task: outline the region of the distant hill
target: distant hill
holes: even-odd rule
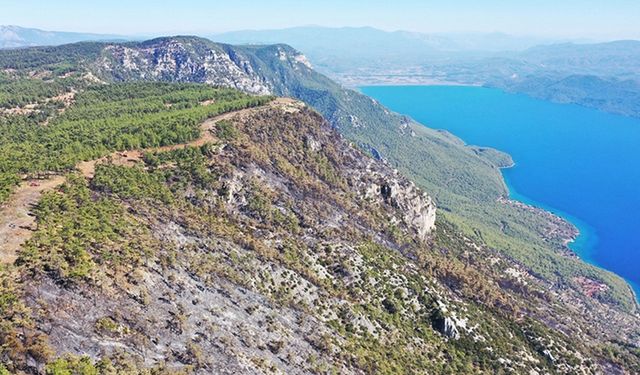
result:
[[[467,71],[483,72],[475,75],[474,80],[480,80],[486,85],[561,103],[573,103],[613,113],[636,117],[640,117],[640,41],[614,41],[614,42],[591,44],[575,44],[569,43],[536,47],[511,55],[506,55],[500,60],[495,59],[461,64],[455,69]]]
[[[613,77],[621,79],[640,79],[640,41],[630,40],[603,43],[582,44],[567,43],[533,47],[522,52],[514,57],[536,64],[572,74],[588,74]]]
[[[416,63],[442,55],[439,50],[448,44],[448,40],[441,38],[424,38],[402,32],[387,32],[368,27],[355,28],[351,27],[339,28],[309,27],[298,27],[288,29],[256,31],[242,31],[232,32],[210,36],[212,40],[234,44],[263,44],[286,43],[303,52],[312,60],[315,66],[324,71],[335,72],[348,71],[358,66],[363,62],[381,64],[380,67],[388,67],[399,64]]]
[[[472,84],[498,88],[556,102],[577,104],[613,113],[636,117],[640,116],[640,103],[637,99],[640,95],[640,41],[627,40],[602,43],[587,43],[577,40],[569,41],[513,36],[500,33],[478,34],[426,34],[401,31],[389,32],[372,28],[329,28],[312,26],[277,30],[239,31],[211,36],[216,40],[238,44],[288,43],[306,54],[317,69],[348,86],[371,84]]]
[[[27,28],[11,25],[6,26],[0,25],[0,48],[15,48],[35,46],[47,46],[65,44],[83,41],[111,41],[128,39],[126,37],[117,35],[67,32],[48,31],[32,28]]]
[[[372,46],[381,46],[388,47],[394,42],[393,48],[405,51],[407,47],[426,49],[438,51],[521,51],[542,44],[558,43],[560,39],[555,39],[521,36],[515,36],[504,33],[424,33],[405,31],[386,31],[370,27],[346,27],[336,28],[316,26],[305,26],[281,29],[263,30],[243,30],[210,35],[212,39],[236,44],[249,43],[287,43],[307,53],[307,49],[322,47],[329,47],[333,49],[342,49],[346,47],[355,47],[359,51]]]
[[[317,67],[326,72],[342,73],[363,67],[377,66],[382,69],[386,69],[424,63],[425,61],[444,60],[460,55],[464,56],[490,53],[498,51],[521,51],[540,44],[554,42],[554,40],[526,37],[517,37],[502,33],[440,33],[430,34],[402,31],[389,32],[369,27],[350,27],[334,28],[313,26],[271,30],[245,30],[212,35],[208,36],[213,40],[234,44],[261,44],[286,43],[305,53]]]

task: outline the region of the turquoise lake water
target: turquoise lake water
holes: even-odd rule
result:
[[[630,282],[638,295],[640,282],[640,120],[606,113],[574,105],[558,104],[482,87],[426,86],[374,86],[360,88],[363,93],[374,98],[394,111],[408,115],[428,127],[448,130],[469,144],[493,147],[511,154],[516,166],[502,170],[512,198],[544,208],[568,219],[580,229],[581,234],[571,247],[583,259],[619,274]]]

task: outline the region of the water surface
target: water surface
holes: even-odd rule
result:
[[[432,128],[448,130],[469,144],[493,147],[509,153],[516,163],[515,167],[503,170],[511,197],[549,210],[572,221],[581,230],[581,234],[571,246],[583,259],[619,274],[632,283],[638,294],[640,281],[640,120],[607,113],[575,105],[558,104],[482,87],[427,86],[374,86],[360,88],[363,93],[376,99],[396,112],[403,113]]]

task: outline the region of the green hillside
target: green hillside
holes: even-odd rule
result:
[[[87,44],[0,51],[0,200],[7,205],[24,179],[35,187],[53,175],[64,175],[65,185],[44,193],[33,211],[35,222],[15,264],[4,266],[0,311],[5,322],[0,333],[0,360],[10,368],[33,372],[46,366],[52,374],[83,367],[103,373],[153,366],[168,373],[179,369],[199,373],[248,371],[368,373],[507,373],[533,370],[544,373],[598,373],[606,369],[637,371],[640,361],[635,343],[640,335],[635,297],[623,279],[578,260],[564,244],[575,228],[544,211],[510,201],[499,168],[511,163],[510,157],[498,151],[467,146],[453,135],[424,127],[357,92],[345,89],[312,69],[304,56],[286,45],[236,47],[189,36],[117,44]],[[203,145],[176,148],[203,137],[201,124],[216,115],[250,109],[216,122]],[[432,197],[437,207],[437,220],[424,241],[419,236],[432,219]],[[96,169],[87,173],[77,166],[90,159]],[[308,104],[310,108],[273,96],[293,97]],[[549,236],[549,227],[562,229]]]

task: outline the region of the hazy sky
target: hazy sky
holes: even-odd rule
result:
[[[471,31],[490,32],[499,31],[513,34],[561,37],[582,37],[611,39],[628,38],[640,39],[640,0],[370,0],[274,0],[270,1],[244,0],[185,0],[181,1],[121,0],[99,1],[81,0],[0,0],[0,24],[10,24],[51,30],[127,34],[208,33],[244,29],[279,28],[306,25],[339,26],[371,26],[387,30],[405,30],[429,32]]]

